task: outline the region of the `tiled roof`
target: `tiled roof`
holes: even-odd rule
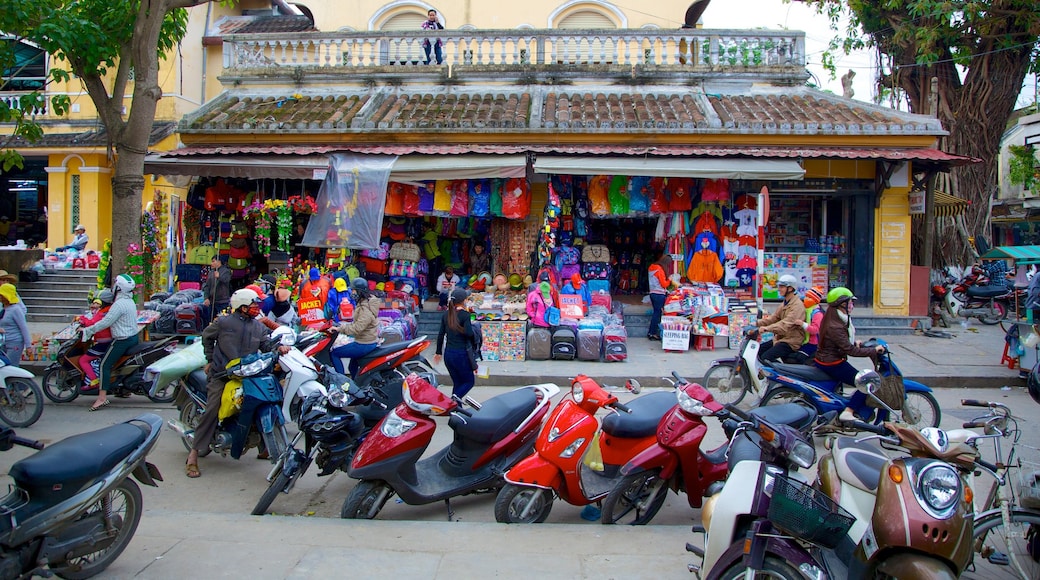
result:
[[[264,15],[262,16],[229,16],[217,22],[209,32],[209,36],[220,36],[232,34],[279,33],[312,32],[318,30],[307,16],[299,15]]]
[[[529,86],[449,89],[442,87],[384,87],[368,90],[358,88],[317,92],[314,88],[298,94],[231,94],[212,102],[182,123],[182,133],[254,133],[283,132],[288,129],[304,132],[352,132],[368,130],[409,131],[472,131],[520,133],[530,132],[647,134],[654,133],[800,135],[946,135],[938,119],[891,110],[801,87],[756,89],[752,94],[710,94],[687,87],[602,88],[564,91],[557,87]]]
[[[7,146],[14,148],[57,148],[61,147],[76,148],[90,148],[107,146],[107,132],[102,126],[84,131],[76,132],[69,131],[61,132],[48,131],[45,126],[45,133],[41,140],[31,143],[20,137],[12,137]],[[153,124],[152,130],[149,139],[149,146],[153,146],[176,131],[176,122],[158,122]]]

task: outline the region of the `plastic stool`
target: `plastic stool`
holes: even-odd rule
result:
[[[1006,364],[1009,369],[1013,370],[1017,367],[1019,360],[1017,357],[1011,357],[1009,354],[1009,345],[1006,341],[1000,363],[1002,364]]]
[[[694,342],[694,349],[698,351],[714,351],[714,336],[704,335],[695,335]]]

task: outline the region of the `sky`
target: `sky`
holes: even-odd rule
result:
[[[806,34],[806,52],[809,70],[816,76],[821,87],[837,94],[842,94],[840,76],[852,69],[856,74],[853,85],[855,99],[871,102],[873,95],[874,73],[873,52],[863,52],[850,55],[836,54],[837,77],[832,80],[820,64],[822,55],[831,39],[837,34],[830,30],[827,18],[799,2],[785,3],[781,0],[713,0],[702,16],[702,22],[705,28],[724,29],[749,29],[758,28],[803,30]],[[1033,103],[1035,96],[1033,76],[1028,76],[1023,91],[1019,98],[1018,108]],[[622,0],[626,4],[633,0]]]

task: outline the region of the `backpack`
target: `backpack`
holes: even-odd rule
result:
[[[581,256],[577,248],[569,246],[562,246],[557,249],[555,264],[558,269],[562,270],[564,266],[578,264]]]

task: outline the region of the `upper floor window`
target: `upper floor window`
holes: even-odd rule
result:
[[[47,55],[44,51],[32,45],[9,38],[2,38],[0,42],[5,43],[4,52],[13,55],[13,62],[7,63],[3,69],[2,82],[0,82],[0,91],[34,91],[44,89],[46,82]]]

